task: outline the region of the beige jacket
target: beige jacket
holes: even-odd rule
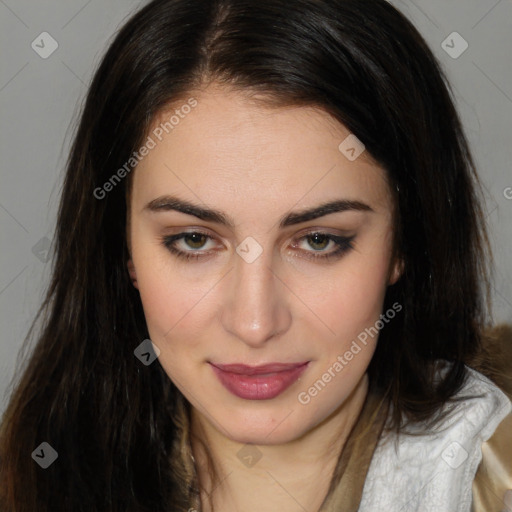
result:
[[[319,512],[357,512],[362,502],[364,488],[374,455],[384,431],[384,426],[389,408],[389,403],[370,390],[363,408],[341,453],[326,497]],[[481,445],[481,460],[474,475],[472,490],[472,504],[469,512],[512,512],[512,413],[507,413],[496,427],[492,426],[493,431]],[[512,401],[512,328],[503,325],[487,333],[485,351],[467,365],[489,379]],[[180,458],[184,463],[184,472],[182,476],[191,492],[190,496],[189,509],[200,511],[195,469],[192,462],[187,425],[181,425],[183,434],[179,443]],[[422,510],[420,505],[406,511],[409,512]]]

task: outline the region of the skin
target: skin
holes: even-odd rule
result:
[[[239,92],[213,85],[191,94],[199,103],[140,163],[133,175],[127,232],[131,256],[128,269],[141,298],[151,339],[160,350],[159,363],[192,405],[192,448],[198,466],[203,510],[210,510],[205,491],[210,492],[216,511],[318,510],[326,494],[339,453],[366,397],[368,384],[366,371],[378,342],[375,336],[306,406],[298,401],[298,393],[308,390],[366,328],[374,325],[380,316],[387,287],[398,279],[401,265],[392,259],[393,205],[385,171],[365,152],[354,161],[349,161],[337,147],[351,132],[323,111],[308,107],[268,107]],[[311,361],[303,375],[283,393],[270,400],[246,400],[233,395],[220,383],[208,362],[256,364]],[[204,207],[216,208],[233,219],[234,229],[176,211],[150,211],[144,206],[163,195],[172,195]],[[280,217],[338,199],[361,201],[372,210],[339,212],[280,229]],[[213,238],[178,239],[174,245],[181,250],[210,254],[188,262],[175,256],[162,243],[161,237],[199,229]],[[336,245],[324,239],[316,242],[304,236],[317,232],[356,238],[341,257],[328,260],[307,258],[316,254],[334,252]],[[254,237],[264,252],[250,264],[236,253],[236,248],[248,237]],[[243,447],[253,450],[255,444],[263,457],[253,466],[248,468],[236,454]],[[221,483],[211,481],[206,470],[206,445]],[[153,128],[170,116],[164,111],[154,121]]]

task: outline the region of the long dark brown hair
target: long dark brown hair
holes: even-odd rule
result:
[[[177,438],[181,439],[178,391],[158,362],[145,367],[134,355],[134,350],[148,335],[140,298],[127,273],[126,202],[128,179],[124,179],[100,199],[93,192],[103,186],[143,143],[154,117],[165,106],[214,81],[236,89],[263,93],[272,105],[318,106],[341,122],[364,143],[367,151],[386,169],[396,206],[395,243],[404,267],[402,278],[388,289],[384,309],[398,301],[404,310],[381,330],[376,351],[368,370],[371,383],[389,394],[393,409],[393,426],[399,430],[408,421],[428,421],[464,384],[466,363],[479,351],[481,326],[485,323],[486,250],[487,244],[474,165],[443,72],[429,48],[411,23],[385,0],[154,0],[134,15],[118,32],[92,79],[68,161],[58,218],[51,285],[29,337],[37,333],[37,342],[15,384],[0,430],[0,490],[4,512],[106,511],[174,511],[187,509],[179,465],[175,458]],[[57,450],[58,460],[45,470],[32,460],[31,452],[44,441]],[[452,365],[439,382],[434,382],[435,360],[449,360]]]

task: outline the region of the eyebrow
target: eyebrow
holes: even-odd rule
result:
[[[176,211],[196,217],[202,220],[220,224],[230,228],[234,230],[235,225],[232,219],[226,214],[221,211],[196,205],[188,201],[171,196],[161,196],[147,203],[142,211],[157,212]],[[375,212],[370,206],[360,201],[354,200],[345,200],[341,199],[328,202],[312,208],[296,212],[288,213],[280,219],[279,225],[280,229],[293,225],[305,222],[331,214],[348,211]]]

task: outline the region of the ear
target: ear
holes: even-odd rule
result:
[[[395,284],[399,279],[402,276],[404,268],[404,263],[402,259],[400,258],[396,258],[395,261],[392,266],[388,280],[388,286]]]
[[[127,268],[134,287],[138,289],[138,284],[137,280],[135,267],[132,260],[133,259],[129,259],[127,263]]]

